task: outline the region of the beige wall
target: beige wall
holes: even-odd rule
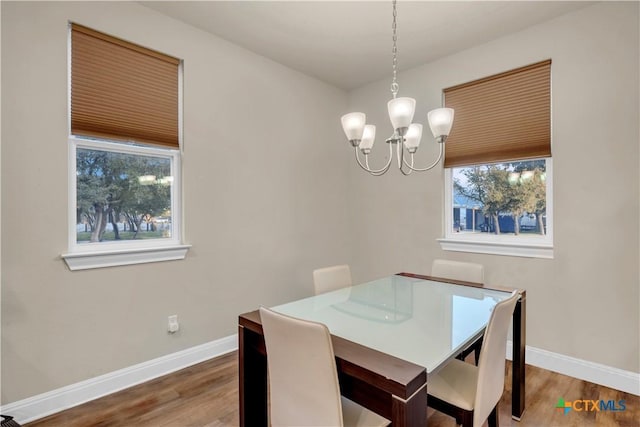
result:
[[[399,271],[430,273],[431,260],[435,258],[476,261],[486,265],[488,284],[522,287],[528,291],[528,345],[634,372],[640,372],[639,341],[639,230],[638,226],[639,192],[639,4],[634,2],[612,3],[605,2],[564,16],[521,32],[399,74],[400,95],[417,97],[417,120],[426,125],[426,112],[440,105],[440,92],[443,88],[552,57],[555,258],[551,260],[443,252],[436,240],[443,234],[443,169],[405,178],[395,170],[380,178],[372,178],[353,165],[350,170],[351,193],[353,197],[354,279],[359,281]],[[378,144],[390,129],[384,108],[389,97],[387,80],[353,91],[350,101],[352,109],[366,111],[369,121],[378,125]],[[435,142],[427,137],[420,150],[423,163],[435,156]]]
[[[236,333],[237,315],[263,304],[272,305],[312,294],[311,269],[319,265],[350,261],[346,177],[350,157],[345,155],[337,112],[346,108],[346,93],[134,3],[38,3],[2,3],[2,404],[14,401]],[[67,250],[67,20],[74,21],[184,59],[184,212],[187,243],[194,245],[184,261],[70,272],[59,256]],[[173,336],[166,333],[167,315],[179,314],[181,331]]]
[[[555,201],[555,260],[545,260],[442,252],[436,241],[442,234],[442,171],[438,170],[406,178],[393,171],[381,178],[369,177],[353,163],[336,118],[350,108],[346,93],[133,3],[14,3],[2,1],[2,403],[8,403],[235,333],[237,313],[311,294],[311,270],[317,266],[350,261],[356,282],[401,270],[428,273],[433,257],[480,261],[487,266],[487,282],[522,287],[528,290],[528,344],[537,347],[638,373],[639,206],[638,145],[638,3],[601,3],[534,28],[400,74],[400,94],[418,97],[417,117],[425,124],[427,111],[439,105],[441,88],[547,58],[553,58],[553,136]],[[186,242],[194,245],[186,260],[70,273],[59,255],[67,250],[66,20],[72,20],[185,59],[185,143],[184,170]],[[385,130],[388,80],[352,92],[351,106],[365,111],[378,126],[379,146]],[[173,337],[166,333],[167,315],[179,314],[182,330]],[[435,155],[435,145],[425,138],[421,159]]]

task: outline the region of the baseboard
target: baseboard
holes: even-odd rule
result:
[[[80,382],[12,403],[0,407],[0,413],[13,416],[19,423],[23,424],[127,388],[153,379],[238,349],[236,334],[164,356]]]
[[[537,348],[526,346],[525,359],[527,364],[600,385],[635,395],[640,397],[640,373],[631,372],[593,362],[583,360]],[[506,354],[508,360],[512,360],[512,342],[508,340]]]
[[[230,352],[237,349],[237,334],[223,338],[90,379],[12,403],[0,407],[0,413],[12,415],[19,423],[23,424],[104,396]],[[526,346],[526,363],[534,366],[640,396],[640,374],[611,367],[532,347]],[[506,352],[507,359],[512,360],[512,343],[508,341]]]

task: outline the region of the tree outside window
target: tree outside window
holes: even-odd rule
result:
[[[125,153],[121,153],[78,147],[76,151],[76,216],[77,220],[76,243],[170,238],[172,234],[171,223],[171,187],[174,182],[171,173],[171,158]]]
[[[546,220],[547,198],[546,191],[546,159],[521,161],[453,168],[453,191],[454,195],[453,216],[454,232],[508,234],[514,235],[529,234],[546,235]]]

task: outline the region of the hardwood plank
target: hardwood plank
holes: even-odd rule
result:
[[[182,370],[27,424],[25,427],[223,427],[239,425],[238,396],[238,375],[237,352],[198,364]],[[527,408],[520,422],[511,419],[511,365],[508,361],[505,378],[505,391],[500,406],[499,418],[501,427],[638,427],[640,418],[640,397],[632,395],[527,365],[526,370],[527,382],[526,386]],[[626,411],[570,411],[566,415],[555,407],[560,397],[570,402],[577,399],[625,401]],[[433,427],[455,427],[455,420],[430,408],[427,411],[428,426]]]

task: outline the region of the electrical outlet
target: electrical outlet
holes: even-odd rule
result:
[[[168,317],[168,332],[173,334],[179,330],[178,316],[176,315],[172,315]]]

